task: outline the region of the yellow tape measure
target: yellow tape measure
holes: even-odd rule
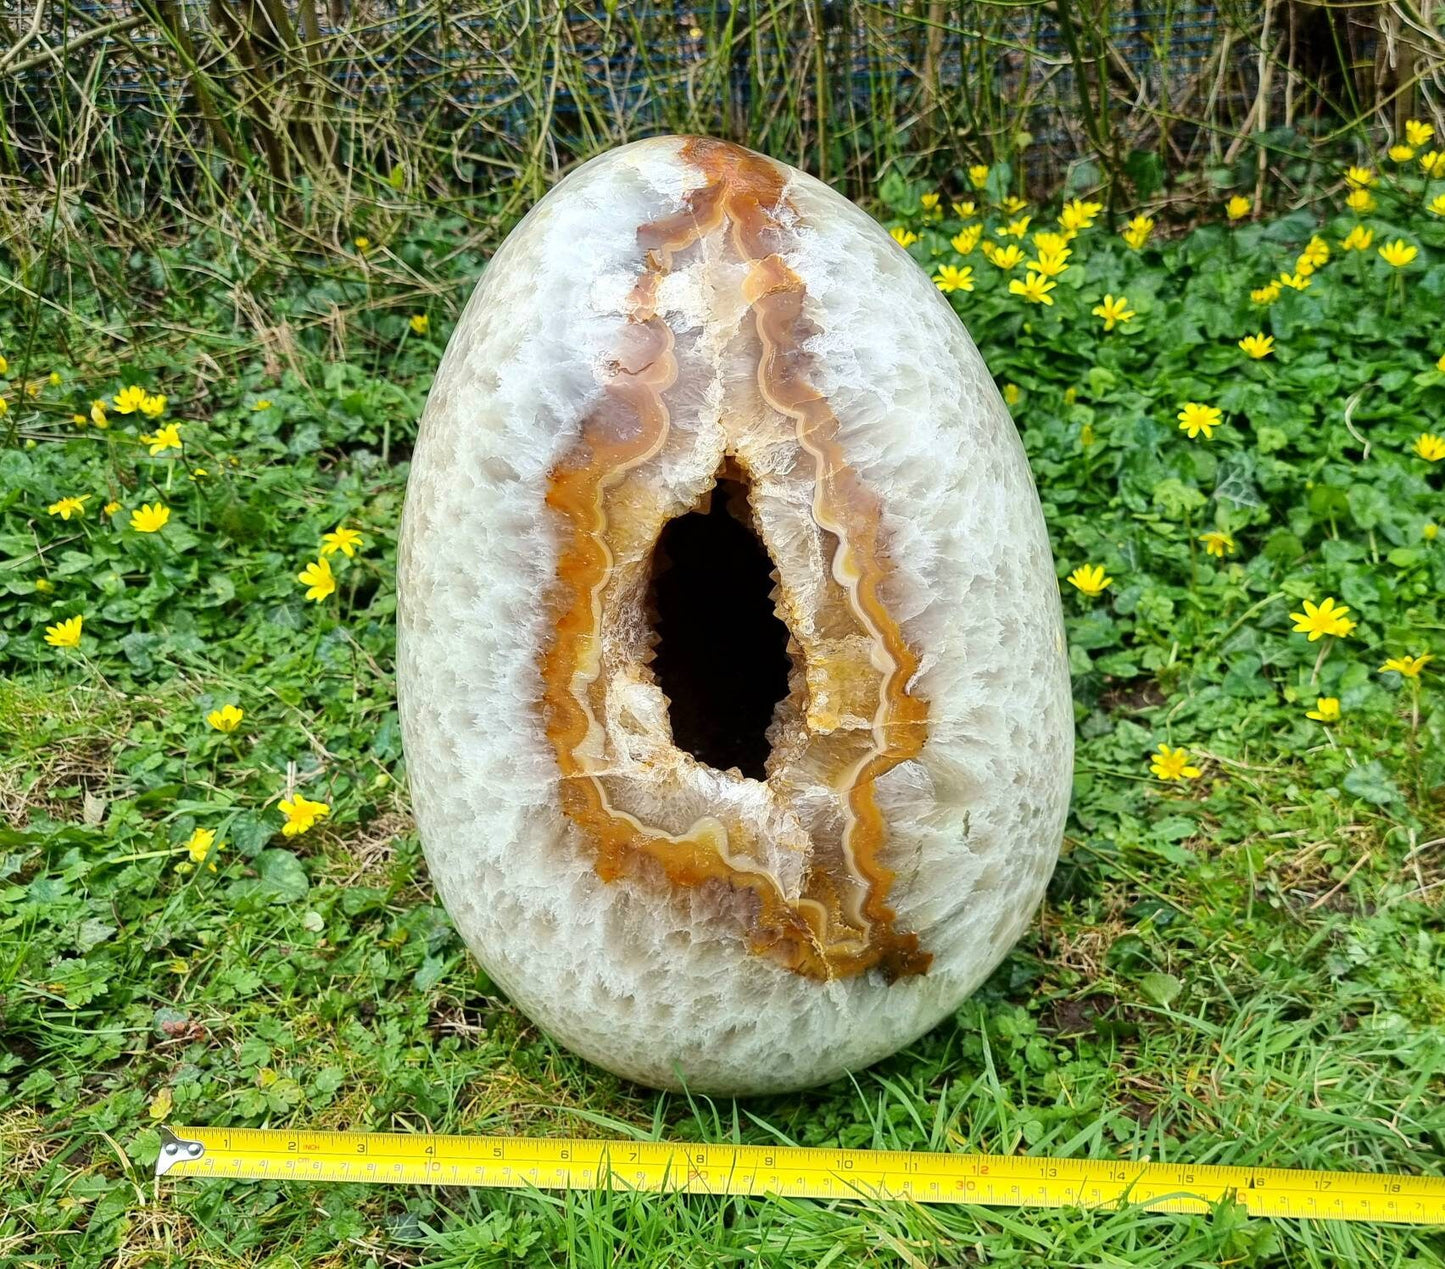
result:
[[[554,1189],[611,1189],[725,1195],[788,1196],[824,1199],[904,1199],[918,1202],[1030,1207],[1105,1207],[1129,1203],[1153,1211],[1202,1213],[1229,1196],[1256,1216],[1445,1226],[1445,1177],[922,1152],[531,1138],[175,1127],[161,1129],[162,1147],[156,1166],[157,1176]]]

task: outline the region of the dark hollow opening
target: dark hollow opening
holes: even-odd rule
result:
[[[771,559],[749,525],[746,485],[726,471],[712,491],[708,509],[683,515],[665,525],[653,555],[649,602],[658,639],[651,668],[669,700],[674,744],[708,765],[723,770],[736,766],[745,776],[763,780],[770,747],[765,734],[777,704],[788,694],[788,629],[773,611]]]

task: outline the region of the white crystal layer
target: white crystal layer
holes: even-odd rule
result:
[[[813,378],[838,418],[844,454],[882,502],[891,575],[883,599],[922,663],[912,690],[929,704],[929,737],[919,754],[879,780],[899,928],[914,931],[934,960],[927,973],[888,984],[877,971],[825,984],[751,953],[737,915],[697,890],[671,894],[637,877],[603,884],[584,840],[559,808],[557,762],[543,730],[538,656],[550,633],[547,607],[562,531],[544,501],[550,470],[575,441],[623,336],[627,295],[644,265],[636,227],[677,212],[704,177],[683,160],[679,138],[660,138],[617,149],[576,170],[541,201],[498,250],[458,324],[430,395],[410,471],[399,568],[398,684],[412,799],[432,875],[458,930],[495,980],[533,1021],[588,1059],[645,1084],[735,1094],[790,1090],[825,1081],[887,1056],[950,1014],[1007,953],[1035,911],[1060,848],[1071,774],[1073,726],[1057,582],[1033,481],[1016,431],[970,337],[930,280],[870,217],[815,179],[789,169],[785,195],[797,214],[783,256],[806,286]],[[736,392],[738,332],[749,317],[727,262],[703,243],[662,286],[657,305],[675,334],[687,399],[669,402],[682,442],[658,457],[658,505],[678,515],[709,485],[729,436],[719,403]],[[818,536],[780,478],[777,498],[759,498],[760,527],[785,579]],[[665,729],[647,673],[620,684],[614,699]],[[691,790],[746,802],[754,791],[699,767]]]

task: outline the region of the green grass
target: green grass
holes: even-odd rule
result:
[[[1202,1217],[581,1194],[559,1195],[150,1182],[157,1121],[653,1137],[1439,1172],[1445,1145],[1445,822],[1444,543],[1433,539],[1445,469],[1411,453],[1418,434],[1445,430],[1445,350],[1434,320],[1445,300],[1445,220],[1427,215],[1419,180],[1384,183],[1368,225],[1422,249],[1398,276],[1374,253],[1339,252],[1352,218],[1330,199],[1232,228],[1209,222],[1132,252],[1102,224],[1082,235],[1049,307],[1027,306],[977,253],[960,263],[947,243],[959,224],[922,215],[917,185],[885,181],[880,216],[916,231],[919,263],[972,264],[978,289],[952,296],[1014,407],[1041,489],[1061,577],[1084,562],[1104,565],[1114,584],[1094,601],[1064,585],[1077,706],[1079,764],[1066,848],[1042,914],[1018,948],[955,1017],[893,1060],[814,1092],[737,1103],[648,1093],[578,1061],[528,1025],[469,959],[431,892],[408,811],[392,684],[394,544],[414,423],[453,318],[486,253],[444,216],[374,233],[371,253],[295,249],[289,265],[206,233],[143,252],[59,235],[96,284],[0,314],[11,446],[0,452],[0,1145],[0,1263],[23,1265],[1118,1265],[1419,1266],[1445,1263],[1438,1231],[1251,1220],[1230,1207]],[[105,432],[70,421],[133,381],[165,394],[186,446],[152,458],[135,438],[156,424],[112,412]],[[366,534],[356,559],[334,556],[338,593],[308,604],[294,576],[341,522]],[[1310,288],[1255,307],[1248,291],[1288,266],[1316,231],[1333,249]],[[1287,614],[1329,594],[1360,623],[1348,638],[1309,643]],[[310,833],[283,838],[277,800],[298,791],[333,808]],[[1147,758],[1160,742],[1187,748],[1203,775],[1173,785],[1152,778]],[[1181,433],[1173,416],[1189,400],[1219,405],[1226,421],[1209,441]],[[1090,311],[1105,292],[1127,296],[1138,317],[1109,335]],[[1404,652],[1440,656],[1416,686],[1377,667]],[[173,513],[158,535],[127,529],[129,510],[160,499]],[[47,647],[45,626],[84,614],[80,649]],[[216,870],[188,867],[195,828],[217,831]],[[1235,341],[1259,329],[1277,336],[1275,355],[1252,364]],[[205,713],[233,701],[246,717],[229,737],[206,727]],[[1305,717],[1320,695],[1339,698],[1343,717],[1327,727]],[[1236,554],[1211,558],[1198,537],[1228,531]],[[62,522],[47,506],[84,493],[85,514]]]

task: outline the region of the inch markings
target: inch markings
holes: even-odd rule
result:
[[[177,1127],[163,1129],[157,1176],[565,1190],[608,1188],[620,1190],[837,1199],[882,1199],[1032,1208],[1138,1206],[1151,1211],[1203,1213],[1229,1197],[1257,1216],[1445,1226],[1445,1178],[1434,1176],[943,1153],[564,1139]]]

